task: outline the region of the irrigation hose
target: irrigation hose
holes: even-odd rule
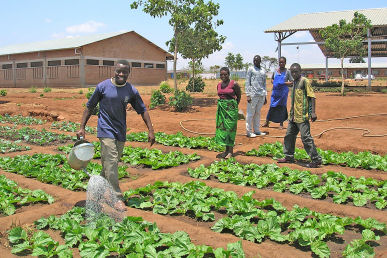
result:
[[[360,136],[365,137],[383,137],[387,136],[387,134],[371,134],[370,130],[365,128],[347,127],[333,127],[322,131],[322,132],[313,136],[314,137],[320,138],[323,134],[329,131],[338,130],[354,130],[363,131],[362,135]],[[334,118],[322,120],[317,120],[314,122],[325,122],[337,120],[345,120],[358,118],[374,116],[383,116],[387,115],[387,113],[371,113],[373,114],[369,114],[353,116],[338,118]],[[186,128],[183,124],[185,122],[197,121],[210,120],[216,120],[211,118],[212,119],[191,119],[183,120],[179,122],[180,126],[186,131],[194,134],[203,135],[215,135],[215,133],[206,133],[193,131]],[[273,138],[282,138],[285,136],[274,136],[266,135],[262,137]],[[245,134],[236,134],[239,136],[245,136]]]

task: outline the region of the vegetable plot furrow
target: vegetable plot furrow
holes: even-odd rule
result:
[[[0,115],[0,123],[11,123],[17,125],[34,125],[32,124],[40,125],[46,123],[46,122],[47,121],[28,116],[26,117],[19,115],[12,116],[8,114],[3,114],[5,115]]]
[[[370,170],[375,169],[385,171],[387,171],[387,155],[383,156],[373,154],[367,151],[360,152],[356,154],[352,152],[345,152],[339,153],[329,150],[322,150],[317,148],[318,153],[320,154],[323,160],[323,164],[332,164],[350,167],[355,168],[361,168]],[[283,146],[279,141],[273,144],[269,143],[263,144],[258,149],[253,149],[245,153],[248,156],[267,156],[272,157],[275,159],[284,158],[283,150]],[[294,158],[297,160],[309,160],[309,157],[304,149],[300,149],[296,148],[295,151]]]
[[[172,151],[165,153],[158,149],[152,149],[136,147],[126,146],[123,150],[123,155],[121,159],[122,162],[130,164],[132,166],[142,166],[149,167],[153,169],[160,169],[179,166],[179,165],[189,163],[189,162],[199,160],[200,156],[195,153],[193,154],[184,154],[179,151]],[[93,142],[95,149],[95,153],[94,158],[100,158],[100,142]],[[58,150],[68,153],[71,151],[73,145],[59,146]]]
[[[7,178],[3,175],[0,175],[0,214],[11,215],[15,213],[16,209],[22,206],[29,205],[35,203],[48,203],[50,204],[54,202],[54,198],[50,195],[41,190],[31,190],[19,187],[15,182]]]
[[[19,141],[16,141],[14,142],[2,139],[0,139],[0,153],[4,153],[15,152],[20,151],[29,150],[32,149],[28,146],[18,145]]]
[[[287,210],[281,203],[272,199],[268,199],[261,201],[252,198],[253,191],[240,197],[234,192],[207,186],[202,182],[193,181],[185,184],[178,183],[160,182],[124,192],[124,197],[127,204],[134,208],[151,210],[158,214],[183,215],[204,221],[216,221],[211,229],[216,232],[230,232],[239,237],[254,242],[259,243],[268,239],[279,243],[296,244],[302,247],[309,247],[312,252],[320,257],[330,257],[330,252],[327,242],[333,237],[338,238],[347,231],[361,230],[362,236],[347,244],[343,255],[354,257],[359,257],[365,249],[369,251],[370,256],[374,254],[372,246],[387,232],[386,225],[372,218],[367,219],[342,217],[317,212],[295,205],[291,210]],[[221,219],[215,220],[216,212]]]
[[[274,164],[266,164],[262,165],[252,164],[241,164],[237,162],[233,159],[217,161],[206,167],[202,165],[194,169],[189,168],[188,171],[191,177],[202,179],[210,179],[212,176],[221,182],[239,185],[246,185],[255,186],[258,188],[269,188],[277,192],[289,192],[294,194],[307,193],[314,199],[323,199],[332,198],[333,203],[344,204],[351,203],[356,206],[363,206],[370,204],[374,205],[377,209],[385,209],[387,205],[387,180],[378,180],[370,178],[347,176],[339,172],[330,171],[319,176],[308,171],[304,171],[293,169],[286,167],[279,167]]]
[[[41,182],[60,186],[70,190],[86,190],[89,177],[82,171],[72,169],[67,162],[67,158],[63,155],[55,154],[57,155],[45,154],[35,154],[31,156],[27,155],[20,155],[12,158],[10,157],[0,157],[0,168],[5,171],[20,174],[26,177],[35,178]],[[87,169],[89,173],[99,175],[103,167],[99,163],[88,163]],[[119,166],[118,170],[119,178],[129,177],[129,173],[126,170],[128,166]]]
[[[15,127],[4,126],[0,126],[0,137],[15,140],[19,140],[43,146],[52,144],[56,142],[63,143],[75,138],[67,135],[61,134],[57,134],[46,130],[45,128],[40,131],[32,128],[25,127],[18,129]]]
[[[183,148],[196,149],[206,149],[215,151],[219,152],[224,151],[225,147],[215,142],[214,138],[201,136],[195,137],[189,137],[185,136],[180,132],[173,134],[168,134],[160,132],[155,133],[155,138],[156,142],[166,146],[174,146]],[[127,141],[145,142],[148,141],[148,132],[140,132],[138,133],[131,133],[126,136]]]
[[[209,246],[193,244],[188,234],[182,231],[178,231],[174,233],[162,233],[159,229],[156,224],[145,221],[140,217],[127,217],[121,222],[116,222],[108,216],[101,216],[90,223],[85,220],[85,209],[77,207],[71,210],[60,217],[52,216],[35,221],[35,226],[36,230],[31,234],[27,234],[27,231],[20,227],[15,227],[8,232],[8,239],[12,247],[12,254],[50,257],[54,256],[63,257],[73,257],[72,249],[77,248],[81,257],[105,257],[110,256],[125,257],[222,257],[245,257],[242,247],[241,241],[227,245],[227,250],[220,248],[215,249]],[[38,229],[44,229],[59,230],[65,241],[65,245],[59,245],[58,241],[53,240],[50,235]]]

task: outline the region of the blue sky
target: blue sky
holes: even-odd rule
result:
[[[162,48],[167,49],[166,43],[172,36],[172,29],[168,23],[168,17],[158,18],[153,18],[139,10],[130,10],[131,1],[123,0],[76,0],[57,1],[53,0],[19,0],[17,1],[1,1],[2,21],[0,25],[0,47],[8,45],[32,42],[66,37],[70,37],[101,33],[134,30]],[[207,69],[210,65],[224,65],[224,59],[228,52],[241,53],[245,62],[251,62],[255,54],[277,57],[275,50],[277,46],[272,33],[264,33],[265,30],[294,16],[303,13],[348,10],[387,7],[387,0],[327,0],[323,1],[297,0],[290,1],[286,0],[269,1],[253,0],[223,0],[225,1],[214,1],[220,3],[219,18],[224,20],[224,25],[217,28],[218,32],[227,37],[222,50],[213,54],[207,59],[202,62]],[[311,64],[324,63],[325,59],[317,46],[300,46],[298,51],[295,46],[284,46],[281,53],[288,58],[288,63],[297,62],[304,64]],[[288,42],[303,41],[308,41],[312,39],[308,32],[299,32],[289,38]],[[181,58],[178,61],[178,68],[187,67],[188,61]],[[387,58],[374,58],[373,62],[386,62]],[[333,59],[328,62],[337,62]]]

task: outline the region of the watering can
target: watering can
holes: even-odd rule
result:
[[[74,146],[70,152],[68,158],[68,163],[70,167],[77,170],[81,170],[81,169],[85,170],[90,160],[93,158],[94,154],[94,145],[85,140],[81,136],[80,140],[75,143]]]

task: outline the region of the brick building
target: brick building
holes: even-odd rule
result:
[[[9,87],[84,87],[93,86],[105,79],[113,76],[115,63],[118,59],[124,59],[130,62],[132,68],[129,81],[136,85],[145,85],[158,84],[167,78],[167,60],[173,60],[173,56],[134,31],[129,32],[113,33],[61,39],[32,43],[16,45],[0,48],[0,87],[4,88]]]

